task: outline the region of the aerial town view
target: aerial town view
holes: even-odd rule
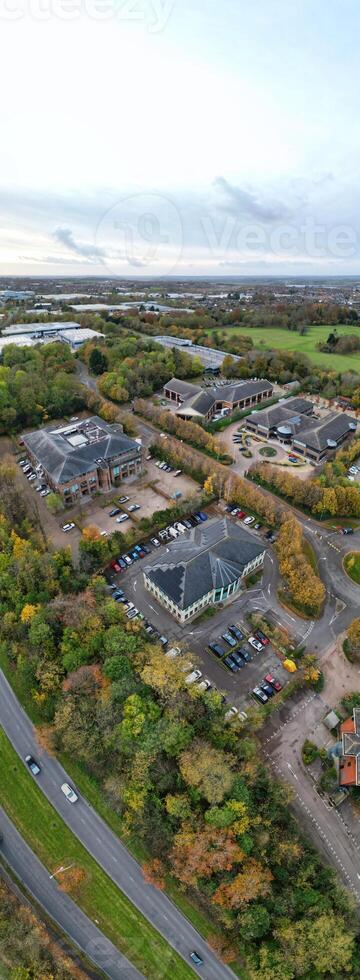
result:
[[[360,977],[360,223],[358,200],[359,8],[354,0],[282,0],[119,3],[115,0],[15,0],[0,4],[3,74],[0,265],[0,980],[235,980],[341,980]]]

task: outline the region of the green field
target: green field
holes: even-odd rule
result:
[[[11,820],[37,856],[51,872],[59,866],[74,864],[85,871],[86,877],[75,896],[77,903],[92,920],[97,920],[99,927],[145,976],[157,980],[166,975],[171,975],[174,980],[187,980],[193,977],[193,970],[169,947],[166,942],[138,911],[99,866],[65,824],[36,784],[33,778],[15,752],[2,729],[0,727],[0,749],[2,784],[1,803]]]
[[[225,331],[229,338],[237,334],[245,334],[251,338],[255,347],[261,349],[280,349],[288,351],[299,351],[306,355],[317,365],[330,370],[345,372],[351,369],[360,372],[360,351],[351,355],[324,354],[317,351],[315,346],[319,342],[325,342],[333,327],[325,326],[317,327],[309,327],[307,334],[302,336],[295,332],[279,328],[262,328],[258,327],[252,328],[235,327]],[[339,325],[336,329],[339,336],[353,333],[356,334],[359,329],[356,325],[352,327]]]
[[[360,552],[349,552],[344,559],[344,567],[346,571],[349,576],[355,583],[360,585]]]

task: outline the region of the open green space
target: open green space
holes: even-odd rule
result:
[[[360,552],[349,552],[345,557],[343,562],[344,568],[349,577],[356,583],[360,585]]]
[[[296,332],[280,328],[242,327],[234,327],[225,331],[229,338],[238,334],[245,334],[251,338],[255,347],[261,349],[280,349],[292,352],[300,352],[306,355],[317,365],[330,370],[342,372],[353,370],[360,373],[360,351],[350,355],[327,354],[317,351],[316,344],[326,342],[328,335],[336,328],[328,326],[314,326],[309,328],[307,333],[303,336]],[[336,329],[339,336],[360,333],[359,327],[338,325]]]
[[[193,976],[192,969],[170,948],[166,942],[137,910],[105,873],[72,833],[43,794],[15,752],[2,729],[0,729],[0,752],[2,776],[2,789],[1,802],[11,820],[45,866],[52,872],[59,866],[73,864],[84,871],[86,876],[79,886],[75,896],[77,903],[92,920],[96,919],[100,928],[145,976],[159,980],[166,974],[182,980]]]

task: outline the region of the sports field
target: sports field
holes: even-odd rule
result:
[[[360,351],[351,355],[324,354],[316,350],[316,344],[320,342],[324,343],[334,327],[323,326],[309,328],[307,334],[302,336],[295,332],[279,328],[263,328],[259,327],[249,328],[236,327],[226,330],[229,337],[243,333],[251,338],[255,347],[261,349],[280,349],[288,351],[298,351],[304,353],[317,365],[333,371],[343,371],[353,370],[360,373]],[[339,325],[336,329],[339,336],[359,332],[360,337],[360,329],[356,325],[352,327]]]

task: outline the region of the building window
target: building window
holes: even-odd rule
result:
[[[214,602],[221,601],[222,593],[222,589],[216,589],[215,592],[214,597]]]

